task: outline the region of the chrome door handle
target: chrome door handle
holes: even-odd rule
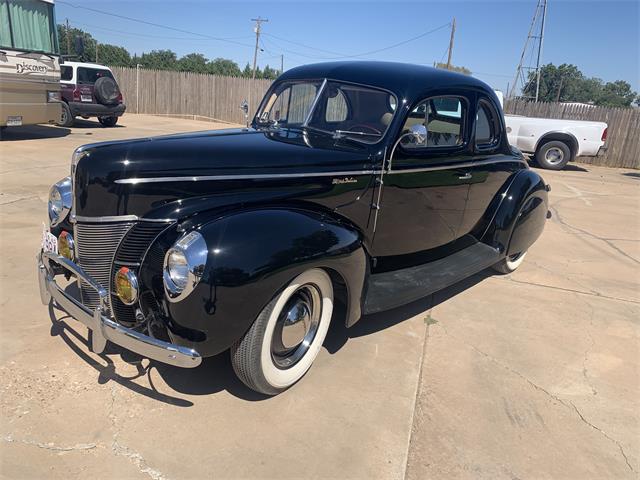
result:
[[[472,178],[472,174],[470,173],[466,173],[462,175],[460,175],[459,174],[458,179],[463,180],[468,180]]]

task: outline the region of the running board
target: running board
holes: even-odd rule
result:
[[[502,256],[497,250],[483,243],[476,243],[447,257],[414,267],[372,275],[370,278],[363,313],[369,314],[391,309],[412,302],[449,286],[461,280],[479,272],[499,261]]]

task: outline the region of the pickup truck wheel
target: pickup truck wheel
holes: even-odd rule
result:
[[[554,170],[562,170],[571,159],[571,151],[568,145],[561,141],[550,141],[539,147],[535,155],[536,162],[543,168]]]
[[[61,105],[61,119],[57,126],[67,127],[71,127],[74,122],[74,118],[70,111],[70,107],[66,103],[62,102]]]
[[[116,116],[102,116],[98,117],[98,120],[103,127],[114,127],[118,121],[118,117]]]
[[[289,388],[305,375],[317,356],[326,336],[333,310],[333,286],[330,278],[324,270],[315,268],[306,271],[297,277],[269,302],[243,337],[231,347],[231,360],[236,375],[250,388],[258,392],[269,395],[275,395]]]
[[[495,271],[502,274],[507,274],[511,273],[517,269],[522,263],[525,257],[527,252],[525,251],[507,257],[492,266]]]

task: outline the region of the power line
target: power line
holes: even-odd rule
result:
[[[329,53],[338,56],[332,57],[312,57],[299,52],[289,51],[295,55],[311,58],[321,58],[327,60],[332,60],[344,58],[357,58],[371,55],[395,48],[402,45],[412,42],[450,26],[452,22],[449,22],[433,29],[394,44],[381,48],[356,54],[342,54],[309,46],[301,43],[283,39],[270,34],[265,33],[264,35],[282,40],[295,45],[305,48],[321,51],[325,53]],[[288,51],[283,48],[283,50]]]
[[[173,27],[168,25],[160,24],[122,15],[104,11],[81,5],[77,5],[67,1],[62,0],[58,0],[58,4],[64,4],[74,8],[81,9],[126,20],[165,29],[197,36],[212,40],[234,44],[246,47],[254,47],[251,45],[233,40],[234,37],[225,38],[221,37],[217,37],[200,33]]]

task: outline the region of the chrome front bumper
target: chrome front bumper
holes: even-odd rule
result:
[[[203,359],[195,350],[159,340],[122,326],[103,314],[108,311],[108,293],[106,289],[92,279],[81,267],[62,256],[41,251],[37,256],[39,286],[42,303],[48,306],[52,297],[60,307],[92,331],[92,350],[97,353],[101,353],[104,349],[108,340],[142,356],[168,364],[184,368],[193,368],[198,366]],[[49,262],[55,263],[67,270],[76,277],[81,279],[98,292],[100,299],[100,306],[93,311],[65,293],[56,283]]]

